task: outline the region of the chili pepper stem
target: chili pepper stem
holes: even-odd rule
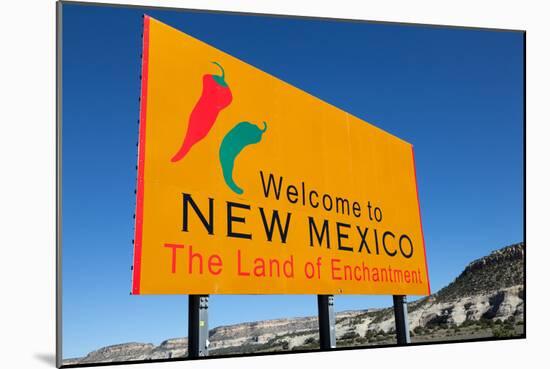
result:
[[[216,65],[221,69],[222,75],[220,77],[223,79],[225,79],[225,73],[224,69],[218,62],[212,61],[212,63]]]
[[[265,132],[267,129],[267,125],[265,121],[263,121],[264,128],[260,130],[263,132]]]

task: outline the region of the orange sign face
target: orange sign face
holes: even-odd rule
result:
[[[144,22],[137,198],[132,294],[369,294],[428,295],[430,291],[416,183],[413,149],[411,145],[238,59],[149,17],[145,17]]]

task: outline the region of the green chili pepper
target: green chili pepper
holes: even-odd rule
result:
[[[240,122],[231,129],[224,137],[220,146],[220,161],[225,181],[229,188],[238,194],[242,194],[243,190],[233,181],[233,170],[236,158],[246,146],[260,142],[262,138],[262,134],[266,131],[267,127],[266,122],[263,122],[265,128],[261,129],[255,125],[248,122]]]

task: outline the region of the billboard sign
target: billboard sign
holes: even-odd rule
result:
[[[416,182],[413,146],[408,143],[271,75],[184,33],[146,16],[144,22],[136,216],[132,294],[368,294],[429,295],[430,291]]]

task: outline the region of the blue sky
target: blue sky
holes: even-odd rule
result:
[[[105,345],[134,341],[158,343],[165,339],[187,335],[187,296],[130,296],[136,153],[139,105],[142,17],[143,12],[210,44],[412,143],[415,147],[418,182],[431,284],[434,292],[451,282],[470,261],[501,247],[523,240],[523,33],[511,32],[263,17],[86,6],[63,5],[63,112],[62,145],[63,339],[63,357],[79,356]],[[210,326],[282,317],[314,315],[317,307],[315,296],[211,296]],[[391,305],[391,296],[336,296],[337,311]]]

